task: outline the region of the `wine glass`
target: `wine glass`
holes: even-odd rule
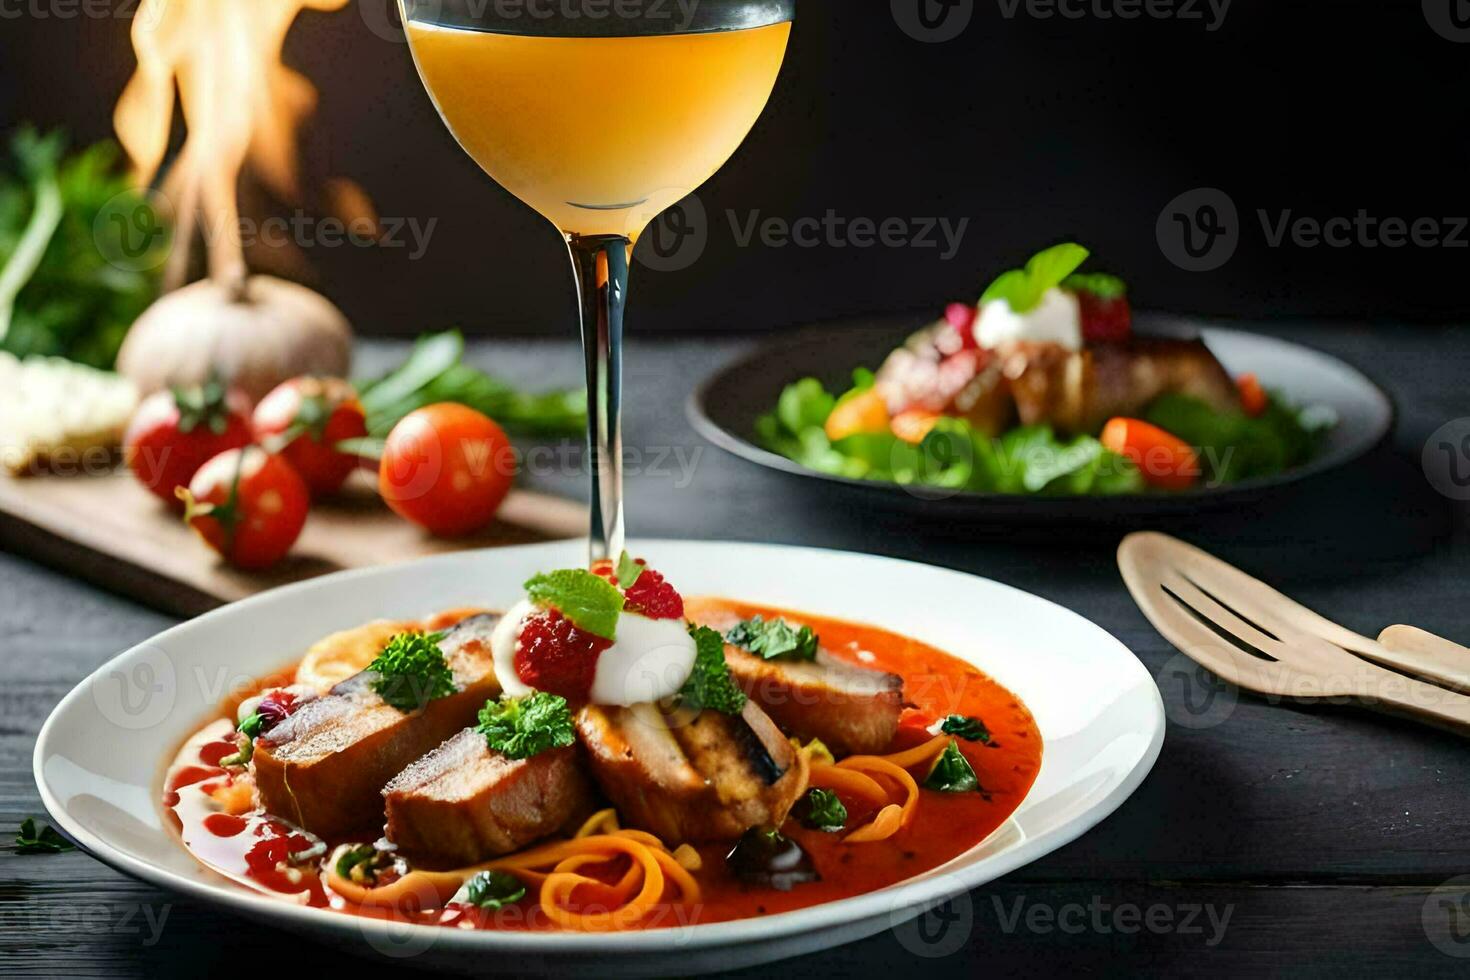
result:
[[[459,143],[495,180],[554,224],[566,240],[581,301],[581,327],[586,360],[592,493],[590,547],[592,561],[618,557],[624,540],[620,424],[623,326],[632,246],[653,218],[700,186],[726,162],[746,137],[770,97],[790,39],[794,0],[421,0],[400,0],[405,28],[419,73],[438,110]]]

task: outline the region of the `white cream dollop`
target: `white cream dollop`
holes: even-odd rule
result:
[[[1056,343],[1070,350],[1079,351],[1083,345],[1080,303],[1073,293],[1055,287],[1046,291],[1037,307],[1024,313],[1017,314],[1006,300],[999,299],[984,303],[973,327],[976,339],[982,348],[992,349],[1012,341]]]
[[[654,620],[625,610],[618,618],[615,642],[599,656],[589,700],[595,704],[625,707],[659,700],[676,694],[684,685],[692,672],[697,648],[682,620]],[[535,692],[515,674],[515,653],[525,619],[539,610],[531,601],[521,601],[508,611],[492,633],[491,646],[497,678],[504,692],[511,697],[523,697]]]

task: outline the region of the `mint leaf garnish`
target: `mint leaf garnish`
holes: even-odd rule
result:
[[[631,588],[641,576],[645,566],[634,559],[624,550],[620,556],[614,572],[619,587],[625,591]]]
[[[998,277],[981,297],[981,304],[1002,299],[1017,313],[1025,313],[1037,307],[1046,291],[1060,285],[1080,267],[1090,254],[1087,249],[1074,243],[1064,243],[1048,249],[1034,256],[1022,270],[1011,270]]]
[[[979,781],[971,765],[960,750],[956,742],[952,740],[937,760],[923,784],[927,789],[954,793],[976,791],[980,789]]]
[[[578,569],[565,569],[537,575],[525,583],[526,592],[533,602],[556,609],[577,628],[607,640],[615,640],[617,622],[624,605],[624,597],[618,589],[605,579],[589,571]]]
[[[981,719],[975,717],[956,714],[951,714],[945,718],[941,725],[940,731],[945,734],[955,735],[968,741],[987,743],[991,741],[991,734]]]
[[[735,625],[726,635],[726,641],[768,660],[782,658],[797,660],[814,660],[817,652],[818,636],[807,626],[795,629],[783,619],[777,618],[768,621],[759,615]]]
[[[491,870],[477,873],[466,884],[467,903],[483,910],[494,911],[519,900],[526,895],[527,890],[523,882],[512,874],[501,871]]]

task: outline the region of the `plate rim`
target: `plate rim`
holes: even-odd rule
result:
[[[899,323],[898,314],[871,320],[833,320],[803,326],[777,340],[768,340],[703,376],[685,402],[685,418],[702,438],[731,455],[767,469],[885,495],[897,490],[927,504],[978,507],[1068,508],[1099,501],[1130,506],[1158,504],[1161,509],[1190,504],[1216,504],[1289,487],[1355,463],[1384,445],[1396,431],[1400,416],[1398,402],[1382,383],[1356,364],[1313,345],[1193,317],[1140,311],[1137,315],[1152,324],[1185,325],[1199,333],[1225,335],[1293,347],[1331,361],[1357,377],[1386,410],[1381,424],[1361,441],[1335,455],[1326,454],[1283,473],[1224,485],[1158,494],[1138,493],[1111,496],[1014,494],[966,491],[915,492],[914,488],[886,480],[867,480],[814,470],[748,440],[716,421],[708,406],[711,389],[729,375],[749,366],[754,360],[783,349],[801,346],[805,340],[859,324],[875,329],[878,323]]]
[[[44,764],[64,714],[89,690],[89,684],[141,649],[197,627],[203,621],[238,616],[287,594],[329,589],[360,578],[408,574],[434,564],[448,564],[477,555],[566,547],[568,540],[433,555],[407,562],[347,570],[268,590],[179,623],[124,650],[99,665],[61,698],[39,730],[32,756],[32,774],[47,815],[91,857],[133,878],[255,920],[304,933],[326,932],[372,943],[374,935],[396,942],[405,934],[430,940],[426,948],[456,953],[492,950],[536,956],[578,955],[595,952],[615,956],[705,951],[760,941],[790,940],[802,934],[823,935],[886,916],[890,929],[960,894],[979,888],[1076,840],[1113,814],[1143,784],[1159,758],[1167,731],[1163,699],[1151,674],[1133,651],[1109,631],[1069,607],[992,578],[937,564],[835,548],[695,538],[649,538],[636,540],[638,548],[699,547],[735,548],[874,560],[970,578],[1041,603],[1097,632],[1099,640],[1127,655],[1120,662],[1147,696],[1148,742],[1128,773],[1104,796],[1071,822],[1022,842],[985,862],[903,881],[879,890],[783,913],[738,920],[613,933],[535,932],[454,929],[435,925],[395,923],[287,903],[252,892],[206,868],[213,877],[191,879],[128,855],[76,820],[57,799],[44,776]]]

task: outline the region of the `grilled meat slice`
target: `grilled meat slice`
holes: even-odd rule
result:
[[[384,810],[381,788],[401,770],[473,722],[484,702],[499,695],[490,648],[490,635],[499,617],[481,614],[465,620],[448,631],[439,643],[453,672],[458,693],[431,701],[421,710],[405,713],[383,702],[372,689],[373,674],[365,671],[335,686],[329,695],[310,702],[256,741],[252,764],[260,803],[265,809],[321,836],[332,837],[381,826]]]
[[[838,756],[881,753],[890,746],[898,727],[903,704],[903,680],[897,675],[849,664],[819,650],[815,662],[769,660],[727,644],[726,656],[733,678],[783,730],[804,741],[818,738]]]
[[[1125,343],[1092,345],[1077,353],[1057,345],[1015,342],[998,351],[1022,424],[1049,424],[1062,433],[1096,433],[1111,417],[1139,415],[1159,395],[1174,393],[1194,396],[1220,411],[1240,409],[1238,390],[1230,375],[1201,340],[1135,337]]]
[[[417,861],[448,867],[467,866],[522,849],[527,845],[572,826],[592,813],[595,792],[582,770],[575,748],[554,749],[524,760],[511,759],[489,748],[483,733],[467,728],[395,776],[381,791],[386,804],[387,837]]]
[[[754,825],[779,825],[807,785],[806,762],[764,712],[752,700],[738,717],[709,710],[694,714],[681,709],[666,715],[651,703],[622,709],[588,705],[578,715],[578,730],[596,781],[629,825],[657,835],[667,843],[734,840]]]

